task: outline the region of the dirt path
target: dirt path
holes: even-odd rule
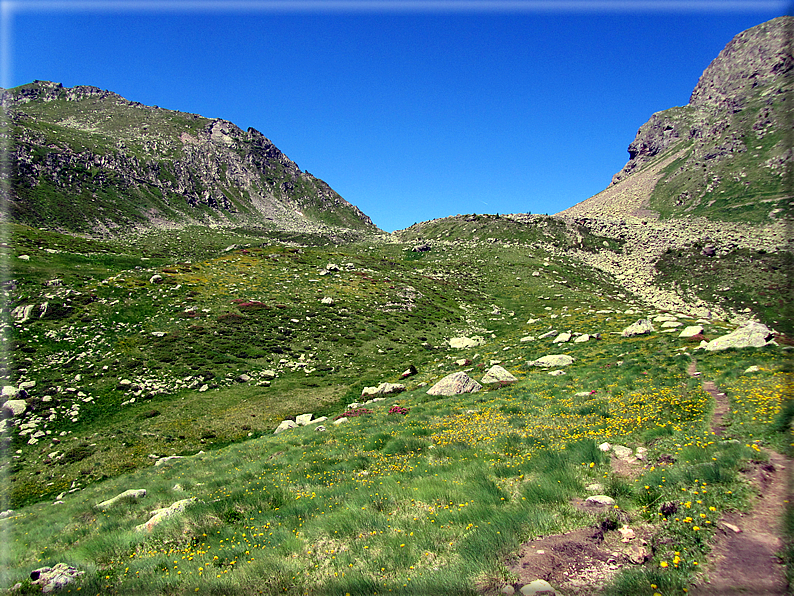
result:
[[[791,462],[784,456],[772,451],[764,450],[769,456],[769,463],[757,465],[746,475],[759,490],[759,497],[750,513],[725,513],[718,523],[712,551],[709,555],[703,574],[690,592],[691,596],[783,596],[790,593],[787,586],[784,566],[776,555],[783,547],[782,537],[782,518],[790,492]],[[723,418],[728,411],[729,403],[726,395],[720,391],[713,382],[707,381],[702,386],[714,399],[716,405],[710,428],[718,436],[724,433]],[[694,359],[688,370],[691,376],[699,376]]]

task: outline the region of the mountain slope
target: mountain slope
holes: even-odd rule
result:
[[[8,212],[13,221],[39,226],[49,226],[69,231],[87,231],[178,226],[195,223],[229,226],[267,226],[295,230],[321,229],[328,226],[376,232],[371,220],[322,181],[302,170],[263,135],[251,127],[245,132],[230,122],[131,102],[114,93],[89,86],[66,88],[57,83],[39,81],[3,92],[2,101],[7,117],[5,134],[10,135],[11,186]]]
[[[790,97],[793,63],[791,42],[794,17],[779,17],[738,34],[704,71],[686,106],[672,108],[655,114],[640,129],[628,148],[630,159],[606,191],[559,214],[580,217],[641,215],[657,215],[662,219],[698,216],[716,220],[764,223],[784,216],[791,206],[792,118],[794,111]],[[645,185],[631,202],[612,200],[628,186],[637,187],[631,178],[641,173],[649,174],[652,168],[654,181]]]

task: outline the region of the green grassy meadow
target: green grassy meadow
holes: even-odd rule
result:
[[[601,273],[577,263],[566,254],[566,246],[602,245],[603,239],[580,234],[577,243],[551,220],[533,228],[495,221],[491,238],[448,223],[406,231],[404,236],[333,245],[321,237],[288,237],[267,231],[188,228],[100,242],[21,226],[8,228],[1,251],[12,266],[3,280],[10,308],[34,305],[30,319],[4,326],[6,385],[32,381],[25,420],[4,432],[6,503],[15,513],[0,521],[4,544],[0,588],[22,583],[15,593],[32,593],[30,570],[64,561],[86,573],[65,592],[85,594],[462,594],[495,594],[514,579],[505,565],[523,541],[609,521],[652,527],[651,560],[618,574],[605,594],[683,594],[705,560],[710,535],[721,512],[749,508],[755,495],[740,472],[765,458],[764,449],[791,450],[791,369],[787,346],[710,353],[696,352],[697,343],[661,329],[647,336],[622,338],[619,331],[638,319],[654,315]],[[518,377],[517,383],[447,398],[428,395],[427,388],[446,375],[463,369],[477,381],[496,362]],[[703,378],[714,380],[732,401],[725,434],[719,439],[709,429],[712,399],[686,371],[694,354]],[[384,382],[404,382],[406,391],[365,407],[371,411],[334,426],[332,419],[360,400],[361,389]],[[649,449],[631,475],[615,473],[598,445],[604,442]],[[596,481],[616,500],[616,508],[591,514],[572,505]],[[149,533],[136,531],[153,510],[190,497],[196,501]],[[324,433],[308,425],[273,435],[278,422],[308,412],[327,417]],[[548,354],[568,354],[576,360],[559,377],[526,363]],[[146,497],[102,510],[94,505],[131,488],[146,488]],[[602,339],[554,344],[550,331],[599,335]],[[704,324],[707,340],[729,332],[734,326],[715,319]],[[450,337],[482,337],[478,347],[451,349]],[[678,517],[662,515],[660,505],[675,500],[680,506]],[[428,252],[410,251],[420,239],[432,241]],[[158,457],[184,456],[155,467]],[[400,380],[411,365],[418,373]],[[683,325],[696,322],[679,313]]]

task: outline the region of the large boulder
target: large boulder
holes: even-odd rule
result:
[[[470,393],[477,392],[482,389],[482,385],[469,377],[465,372],[457,372],[446,376],[430,388],[426,393],[430,395],[449,396],[465,393]]]
[[[647,319],[641,319],[626,328],[621,332],[622,337],[632,337],[640,335],[648,334],[655,331],[655,330],[651,322]]]
[[[731,348],[758,347],[764,347],[773,336],[772,331],[764,325],[760,323],[751,321],[744,326],[727,335],[715,339],[709,342],[704,348],[707,351],[713,351]]]
[[[23,400],[8,400],[2,405],[2,410],[10,416],[13,417],[19,416],[24,413],[27,407],[27,403]]]
[[[562,354],[558,355],[548,355],[533,361],[528,362],[528,365],[532,366],[545,367],[543,368],[568,366],[574,362],[574,358],[567,355]]]
[[[481,380],[481,383],[485,385],[498,383],[503,384],[516,382],[518,379],[508,371],[499,365],[493,365],[486,373]]]

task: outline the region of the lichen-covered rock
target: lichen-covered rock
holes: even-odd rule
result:
[[[772,330],[760,323],[752,321],[731,333],[708,342],[704,349],[707,351],[713,351],[722,350],[730,348],[763,347],[773,336]]]
[[[486,373],[481,380],[481,384],[508,383],[515,383],[518,379],[508,371],[499,365],[493,365]]]
[[[448,375],[439,381],[428,390],[427,394],[431,395],[450,396],[465,393],[470,393],[477,392],[482,389],[482,385],[469,377],[465,372],[458,372]]]
[[[52,567],[43,567],[32,571],[30,575],[32,584],[36,586],[41,586],[41,592],[45,594],[60,590],[76,580],[80,576],[85,573],[77,569],[64,563],[59,563]]]
[[[621,331],[621,336],[626,338],[641,335],[648,334],[655,331],[655,330],[651,322],[647,319],[641,319]]]
[[[19,416],[24,413],[27,407],[27,403],[23,400],[8,400],[3,404],[2,409],[4,412],[13,417]]]

